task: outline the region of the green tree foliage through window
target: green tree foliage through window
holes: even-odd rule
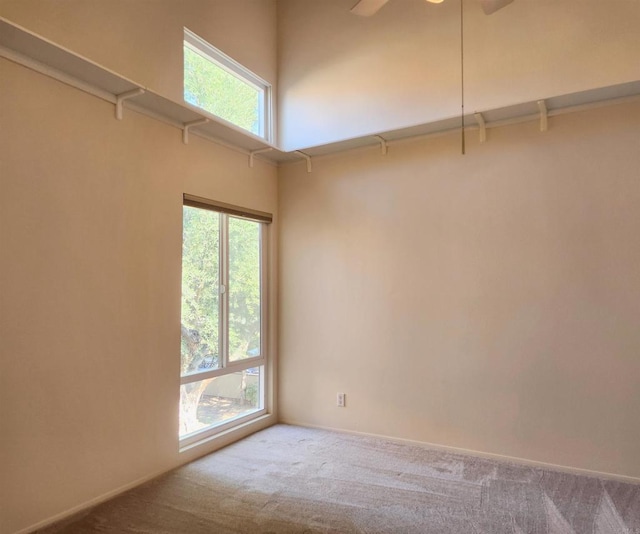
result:
[[[209,209],[184,205],[183,213],[181,351],[180,436],[185,436],[219,424],[227,419],[259,410],[262,403],[260,396],[260,374],[264,366],[261,349],[261,239],[262,223],[232,216]]]
[[[254,222],[230,217],[229,222],[229,361],[260,355],[260,225]]]
[[[185,206],[183,213],[183,237],[181,349],[182,357],[181,372],[182,376],[207,368],[220,368],[219,339],[219,259],[220,215],[216,212]]]
[[[261,100],[263,96],[260,90],[247,83],[214,62],[209,58],[185,45],[184,50],[184,97],[186,102],[203,109],[257,135],[262,135],[261,128]]]

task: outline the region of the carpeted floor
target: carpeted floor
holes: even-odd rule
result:
[[[574,475],[432,450],[425,447],[380,439],[284,425],[277,425],[148,483],[67,521],[40,531],[48,533],[169,533],[173,534],[228,533],[397,533],[462,534],[640,534],[640,486]]]

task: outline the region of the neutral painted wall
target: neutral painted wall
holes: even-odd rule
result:
[[[183,27],[188,28],[275,86],[277,70],[276,41],[276,4],[274,0],[0,0],[0,15],[175,101],[183,101]]]
[[[311,175],[298,163],[280,169],[280,417],[286,421],[385,435],[633,477],[640,477],[640,242],[640,102],[552,118],[549,132],[539,133],[537,122],[490,130],[488,143],[479,145],[476,133],[468,133],[468,155],[461,156],[458,134],[391,146],[387,157],[375,148],[315,159]],[[336,392],[347,393],[347,408],[336,408]]]
[[[637,328],[632,320],[638,313],[637,251],[630,232],[637,227],[637,105],[552,121],[552,130],[543,137],[524,126],[490,133],[491,142],[460,160],[454,138],[394,148],[385,160],[375,151],[316,161],[312,176],[295,166],[284,169],[281,193],[289,223],[284,233],[285,360],[281,385],[287,419],[406,437],[634,475],[629,459],[638,456]],[[192,136],[189,146],[181,145],[179,131],[131,112],[115,122],[112,105],[0,59],[0,251],[0,351],[0,532],[13,532],[173,466],[200,453],[176,451],[181,194],[190,193],[277,214],[276,169],[261,162],[249,170],[245,157]],[[175,100],[181,99],[182,27],[187,26],[276,85],[275,4],[272,0],[168,1],[0,0],[0,14]],[[623,40],[600,40],[592,19],[584,30],[604,52],[589,80],[625,81],[628,26],[618,27]],[[306,130],[327,132],[320,119],[342,113],[340,136],[348,134],[355,116],[347,113],[364,93],[344,92],[344,108],[317,96],[324,117],[299,116]],[[317,15],[316,48],[368,41],[362,26],[358,40],[340,41],[340,30],[328,38],[319,31],[332,22]],[[346,390],[348,409],[335,411],[335,391]],[[394,105],[390,112],[395,126],[402,125],[404,108]],[[271,273],[276,273],[276,236],[272,233]],[[620,68],[612,61],[608,43],[619,48]],[[309,45],[306,58],[323,73]],[[293,54],[292,69],[299,69],[300,58]],[[371,127],[365,113],[357,123]],[[446,82],[450,70],[437,75]]]
[[[10,533],[48,519],[142,479],[167,470],[230,440],[234,435],[179,455],[177,429],[179,390],[179,336],[182,196],[184,192],[276,214],[270,231],[272,290],[276,293],[277,168],[260,161],[250,170],[245,156],[192,135],[188,146],[183,144],[180,130],[127,110],[123,121],[115,121],[113,105],[7,61],[0,62],[0,355],[0,533]],[[18,16],[22,3],[1,3],[0,15],[15,11],[18,24],[65,35],[66,43],[102,62],[111,47],[117,58],[110,67],[151,85],[165,83],[152,80],[160,57],[146,49],[136,61],[125,59],[139,43],[121,44],[118,30],[130,23],[123,13],[139,2],[119,2],[111,19],[106,11],[95,22],[78,2],[38,2]],[[49,10],[67,10],[67,4],[77,4],[79,21],[64,21],[64,32],[49,17]],[[173,35],[184,21],[165,19],[155,31]],[[206,21],[197,26],[192,28],[206,35]],[[240,39],[229,26],[227,38]],[[150,35],[150,29],[140,21],[143,33]],[[271,313],[275,318],[275,298],[271,299]],[[176,76],[175,68],[164,75]],[[272,355],[276,340],[271,336]],[[276,421],[273,416],[261,425]]]
[[[435,5],[421,0],[391,0],[372,18],[359,18],[348,12],[356,0],[280,0],[278,4],[280,141],[287,151],[455,116],[460,112],[460,17],[458,0]],[[633,0],[519,0],[490,16],[485,16],[476,0],[465,0],[465,95],[467,112],[480,111],[640,79],[638,52],[640,48],[640,2]]]

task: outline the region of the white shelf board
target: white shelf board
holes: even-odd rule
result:
[[[0,56],[14,61],[106,100],[115,103],[117,95],[136,89],[145,90],[140,95],[127,99],[123,105],[180,128],[190,122],[206,118],[209,122],[205,124],[191,127],[190,134],[204,137],[247,153],[255,150],[272,149],[255,157],[276,161],[282,161],[300,159],[295,153],[286,153],[264,140],[204,111],[184,103],[175,102],[90,60],[45,39],[0,17]]]
[[[380,145],[379,137],[391,143],[413,138],[447,133],[461,128],[461,116],[455,116],[428,123],[372,133],[373,134],[343,140],[328,144],[298,149],[311,157],[323,156],[345,150]],[[640,98],[640,80],[568,94],[539,99],[544,101],[550,117],[594,107],[619,103]],[[507,124],[539,120],[540,114],[537,100],[480,112],[487,128],[497,127]],[[478,129],[478,123],[473,113],[465,114],[465,129]]]
[[[307,156],[316,157],[358,148],[380,145],[380,138],[392,143],[412,138],[443,134],[461,128],[461,116],[443,118],[437,121],[382,131],[317,146],[308,147],[286,152],[262,139],[200,109],[183,102],[176,102],[89,60],[5,19],[0,16],[0,56],[21,64],[115,104],[117,95],[137,89],[144,89],[143,93],[125,101],[124,106],[183,129],[185,124],[207,118],[207,123],[191,127],[189,132],[248,154],[253,151],[264,151],[255,157],[278,163],[302,159],[298,150]],[[640,80],[563,95],[541,98],[545,103],[549,116],[640,98]],[[489,110],[481,111],[487,129],[505,124],[535,120],[539,117],[538,100]],[[466,128],[478,128],[474,114],[465,115]]]
[[[0,46],[42,65],[100,89],[114,95],[122,93],[141,86],[87,59],[80,56],[0,17]]]

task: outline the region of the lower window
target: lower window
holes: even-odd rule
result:
[[[212,378],[189,383],[181,386],[180,395],[180,433],[181,437],[199,433],[204,430],[251,415],[263,409],[263,366],[232,372]]]
[[[179,434],[181,445],[186,445],[265,413],[265,376],[267,364],[266,351],[265,260],[266,226],[270,220],[269,216],[185,196],[183,220],[181,343],[181,372]]]

